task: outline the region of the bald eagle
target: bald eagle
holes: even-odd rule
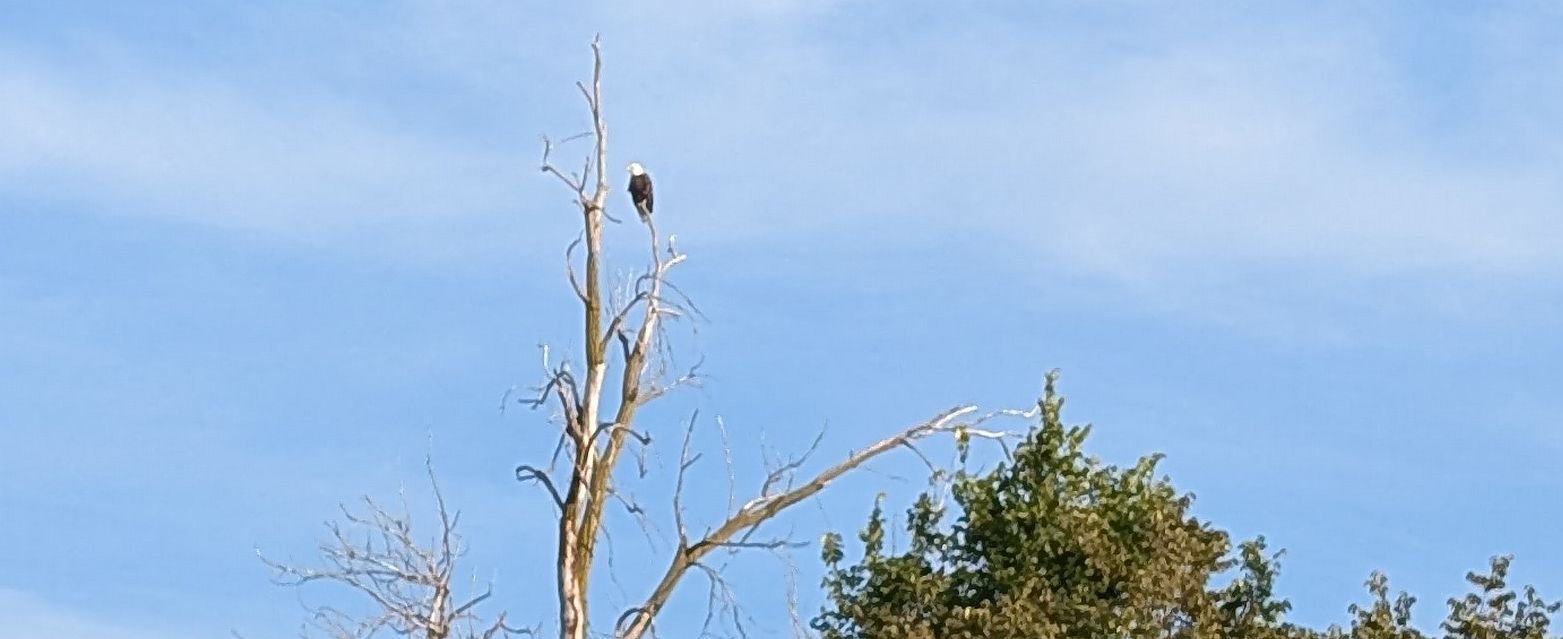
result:
[[[643,222],[649,222],[653,209],[653,186],[650,177],[639,163],[632,162],[627,167],[631,176],[629,182],[628,191],[640,217]]]

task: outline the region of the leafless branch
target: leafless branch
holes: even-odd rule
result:
[[[416,634],[427,639],[489,638],[530,633],[507,625],[503,612],[493,622],[482,622],[474,608],[492,595],[491,587],[464,600],[457,599],[452,583],[458,559],[465,552],[457,531],[459,514],[450,512],[429,463],[429,477],[439,529],[427,546],[416,539],[411,517],[404,502],[402,512],[394,514],[367,496],[357,512],[342,506],[342,521],[326,524],[331,537],[318,546],[324,567],[310,568],[274,561],[257,552],[262,562],[273,570],[275,584],[293,586],[325,581],[346,586],[371,600],[378,612],[359,618],[327,605],[311,609],[311,623],[338,638],[369,638],[383,628],[405,636]]]
[[[748,634],[744,624],[744,613],[733,589],[725,578],[723,569],[698,562],[693,566],[706,576],[708,582],[707,613],[703,621],[700,636],[705,637],[713,636],[711,626],[719,617],[726,616],[739,638],[746,639]]]
[[[584,200],[586,187],[585,188],[584,174],[566,174],[559,170],[552,162],[552,155],[555,149],[564,143],[582,136],[576,135],[565,139],[559,142],[555,142],[546,136],[542,137],[543,151],[540,166],[542,172],[554,176]]]
[[[587,296],[580,283],[574,268],[574,251],[582,243],[582,238],[579,237],[568,246],[566,252],[566,262],[567,276],[570,284],[578,299],[583,302],[587,302]]]
[[[787,482],[789,488],[794,474],[812,455],[823,440],[826,430],[822,428],[805,451],[789,460],[773,470],[768,474],[760,490],[761,496],[769,496],[773,488],[783,481]]]
[[[728,434],[724,419],[718,415],[716,421],[722,441],[722,447],[728,478],[728,493],[727,506],[725,512],[732,512],[736,504],[737,481],[731,446],[728,438]]]
[[[552,498],[556,506],[562,509],[564,505],[563,499],[552,480],[546,472],[530,465],[522,465],[517,467],[515,471],[516,480],[522,482],[535,481],[544,486]]]
[[[557,402],[564,419],[553,460],[567,459],[558,472],[529,465],[517,466],[517,479],[542,483],[559,507],[556,572],[560,639],[587,639],[590,635],[590,591],[599,540],[610,540],[602,520],[608,502],[619,501],[650,539],[653,525],[641,503],[615,483],[626,447],[633,450],[640,479],[646,476],[653,432],[636,422],[641,408],[679,388],[701,384],[700,361],[686,368],[674,357],[668,326],[702,317],[701,309],[669,277],[689,257],[678,250],[675,235],[660,236],[657,217],[645,216],[645,267],[605,292],[603,224],[609,217],[608,131],[603,102],[603,50],[599,39],[593,39],[591,79],[575,84],[591,119],[591,149],[579,171],[557,169],[550,159],[560,145],[583,136],[543,142],[543,170],[570,189],[581,214],[582,233],[566,250],[568,281],[581,309],[583,355],[577,367],[545,365],[545,381],[532,405]],[[1001,431],[981,428],[987,416],[970,423],[957,423],[976,411],[962,406],[858,451],[803,481],[803,470],[822,444],[823,432],[799,455],[768,461],[756,498],[740,506],[733,450],[725,423],[717,418],[729,484],[727,506],[719,525],[698,533],[690,528],[686,490],[701,455],[695,448],[695,415],[685,424],[671,494],[675,547],[668,566],[645,600],[622,614],[613,629],[621,639],[638,639],[654,631],[653,622],[683,578],[694,570],[709,578],[708,620],[719,616],[742,635],[747,625],[721,572],[726,567],[716,559],[751,550],[783,553],[798,542],[760,534],[761,527],[784,510],[819,493],[843,475],[896,448],[939,433],[960,433],[960,437],[1006,437]]]
[[[680,548],[687,545],[688,537],[687,529],[684,519],[683,497],[686,472],[698,461],[699,455],[691,456],[691,445],[698,412],[690,416],[686,427],[681,448],[674,492],[672,498],[676,532]]]
[[[969,429],[971,424],[955,421],[976,411],[972,405],[949,409],[934,418],[879,441],[824,470],[800,486],[775,495],[762,495],[748,502],[713,531],[692,544],[681,544],[659,582],[643,604],[635,608],[638,612],[627,617],[619,635],[620,639],[638,639],[646,632],[683,577],[707,555],[715,549],[725,547],[736,538],[770,520],[787,508],[820,492],[841,476],[890,450],[939,433],[954,433]],[[983,436],[1003,437],[1007,435],[994,431]]]
[[[788,549],[782,548],[773,552],[785,567],[786,595],[786,602],[789,618],[795,638],[811,636],[800,609],[798,591],[798,568]]]

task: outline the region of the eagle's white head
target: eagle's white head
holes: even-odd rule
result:
[[[628,172],[633,176],[639,176],[645,174],[644,168],[637,162],[631,162],[627,168]]]

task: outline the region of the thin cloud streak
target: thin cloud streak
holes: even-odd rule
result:
[[[67,637],[74,639],[180,639],[186,637],[193,638],[197,635],[172,632],[167,629],[154,629],[138,624],[127,624],[105,619],[98,615],[57,605],[24,591],[0,588],[0,617],[6,619],[6,634],[13,639],[55,639]]]
[[[504,202],[519,158],[458,145],[397,127],[346,97],[266,95],[264,88],[216,79],[160,76],[154,68],[140,68],[134,82],[58,69],[0,52],[0,83],[11,88],[0,110],[0,135],[9,141],[0,148],[0,193],[86,205],[113,214],[130,213],[277,236],[284,240],[311,241],[387,226],[417,227],[430,221],[493,213],[496,204]]]
[[[1308,20],[1263,22],[1264,15],[1182,17],[1170,25],[1105,9],[1097,22],[1014,26],[995,8],[956,16],[940,29],[909,27],[894,40],[866,37],[871,6],[820,0],[722,9],[691,1],[646,10],[596,5],[537,24],[521,9],[479,1],[427,21],[428,8],[410,2],[347,45],[384,51],[393,39],[411,44],[401,57],[449,69],[505,68],[564,78],[579,60],[543,55],[569,29],[604,32],[610,58],[617,158],[645,161],[657,174],[670,210],[705,243],[756,246],[803,237],[867,238],[884,247],[953,234],[1004,238],[1010,249],[1132,291],[1162,291],[1171,300],[1223,296],[1220,273],[1283,268],[1328,279],[1471,272],[1497,277],[1554,273],[1563,251],[1563,225],[1551,210],[1562,194],[1546,149],[1560,146],[1559,134],[1524,125],[1563,104],[1563,87],[1523,88],[1540,70],[1483,67],[1520,56],[1558,57],[1537,33],[1516,44],[1500,17],[1469,27],[1469,50],[1452,53],[1476,64],[1473,107],[1450,116],[1416,71],[1406,69],[1386,15],[1351,23],[1327,12]],[[501,251],[495,229],[546,239],[568,232],[561,219],[536,213],[558,204],[550,183],[528,178],[533,148],[515,148],[516,139],[454,142],[428,131],[392,125],[363,95],[262,96],[263,88],[206,77],[165,77],[148,64],[136,86],[70,74],[9,55],[6,81],[21,96],[0,110],[0,133],[19,142],[0,152],[0,184],[45,198],[93,192],[96,205],[332,245],[373,234],[387,245],[417,244],[437,235],[447,255]],[[486,94],[527,104],[507,127],[566,135],[571,95],[562,83]],[[1221,18],[1260,21],[1212,36],[1206,26]],[[1472,140],[1489,142],[1489,154],[1466,153]]]

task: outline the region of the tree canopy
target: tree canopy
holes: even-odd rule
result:
[[[1055,373],[1048,376],[1037,423],[1006,461],[988,473],[956,472],[952,481],[922,494],[906,512],[907,545],[900,550],[886,548],[886,517],[877,502],[861,535],[862,557],[846,563],[843,539],[828,535],[821,551],[828,570],[824,583],[828,602],[812,625],[825,639],[1006,637],[1050,639],[1081,638],[1420,639],[1427,636],[1411,627],[1412,596],[1390,597],[1387,579],[1376,572],[1367,582],[1372,602],[1351,606],[1349,626],[1315,630],[1298,627],[1283,620],[1291,605],[1275,592],[1279,553],[1270,552],[1263,537],[1234,543],[1228,533],[1189,514],[1193,496],[1177,491],[1168,478],[1155,474],[1160,455],[1146,456],[1127,469],[1106,464],[1084,452],[1089,426],[1065,427]],[[1468,574],[1474,593],[1449,601],[1450,612],[1441,629],[1449,639],[1544,639],[1557,604],[1543,601],[1531,587],[1518,594],[1506,586],[1509,557],[1497,557],[1486,574]]]

